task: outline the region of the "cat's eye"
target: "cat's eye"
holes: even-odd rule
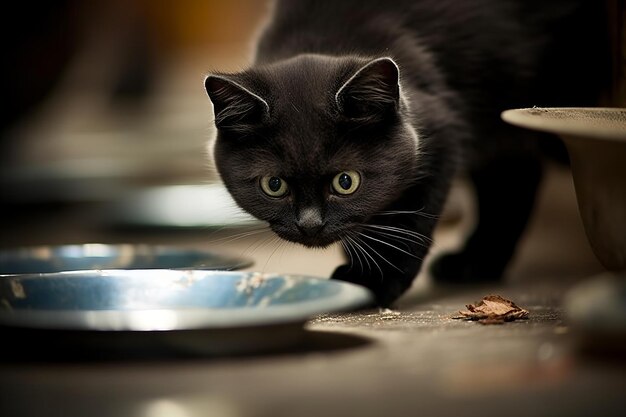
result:
[[[277,198],[282,197],[286,195],[288,191],[288,185],[284,180],[279,177],[273,176],[263,176],[260,181],[260,185],[263,192],[267,195],[271,197]]]
[[[332,188],[335,193],[342,195],[349,195],[354,193],[359,187],[361,178],[359,173],[355,171],[342,171],[335,176],[332,181]]]

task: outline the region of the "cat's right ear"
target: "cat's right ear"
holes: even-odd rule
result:
[[[219,75],[210,75],[206,77],[204,84],[206,91],[213,105],[216,126],[220,129],[229,130],[247,130],[252,126],[260,124],[269,113],[269,105],[265,100],[236,81],[227,76]]]
[[[340,87],[335,96],[336,103],[341,113],[348,118],[364,123],[380,121],[397,110],[399,106],[400,95],[399,76],[399,69],[396,63],[390,58],[385,57],[372,60],[359,69]]]

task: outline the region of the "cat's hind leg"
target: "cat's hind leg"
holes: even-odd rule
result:
[[[459,283],[468,283],[501,279],[514,254],[518,241],[526,226],[533,208],[537,191],[542,175],[542,165],[540,159],[530,156],[523,156],[493,160],[470,172],[470,178],[476,193],[478,216],[476,227],[460,252],[444,254],[433,260],[430,269],[433,278],[436,282]]]

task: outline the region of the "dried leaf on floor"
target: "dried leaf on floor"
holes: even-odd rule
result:
[[[454,319],[460,319],[476,321],[482,324],[502,324],[506,322],[521,319],[527,319],[529,314],[528,311],[518,306],[513,302],[498,295],[486,295],[482,300],[475,304],[466,304],[467,310],[463,311],[459,311],[458,315],[451,317]]]

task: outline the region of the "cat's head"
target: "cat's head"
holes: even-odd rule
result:
[[[241,73],[208,75],[205,86],[213,106],[218,134],[213,147],[214,162],[223,181],[236,202],[255,217],[268,222],[273,231],[282,238],[308,246],[321,247],[331,244],[386,207],[408,187],[416,175],[418,148],[418,136],[407,119],[407,104],[401,93],[398,67],[392,59],[339,58],[317,55],[303,55],[284,61],[252,68]]]

